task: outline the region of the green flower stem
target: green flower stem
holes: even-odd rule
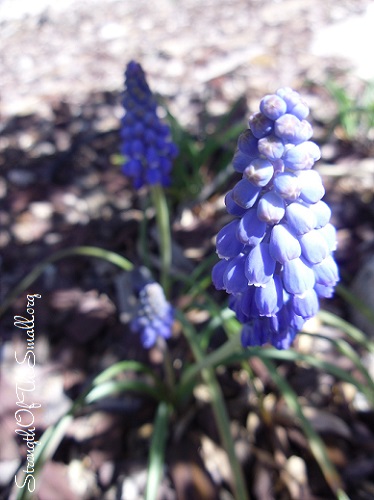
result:
[[[152,199],[156,212],[156,219],[158,227],[160,242],[161,266],[161,279],[160,281],[167,299],[169,297],[170,275],[172,255],[170,223],[169,212],[167,202],[163,188],[158,184],[151,186],[151,193]]]
[[[227,452],[233,476],[233,488],[235,492],[235,496],[236,500],[248,500],[248,494],[244,479],[242,468],[236,455],[235,448],[230,429],[230,422],[222,392],[212,368],[202,368],[201,373],[204,381],[210,389],[212,407],[223,447]],[[204,359],[204,353],[201,349],[198,342],[196,333],[193,326],[187,321],[180,312],[177,317],[183,325],[184,334],[189,343],[197,362],[201,365]]]
[[[170,395],[173,397],[174,396],[175,380],[175,375],[173,365],[168,346],[164,338],[159,336],[157,340],[157,344],[163,354],[163,363],[165,375],[166,383],[170,391]]]
[[[0,307],[0,317],[2,316],[16,297],[23,292],[38,279],[49,265],[64,258],[72,256],[85,256],[99,258],[107,261],[117,266],[125,271],[131,271],[133,268],[133,264],[125,258],[114,252],[97,247],[89,246],[79,246],[62,250],[55,253],[41,262],[32,269],[10,293],[5,299]]]
[[[148,240],[148,223],[147,214],[148,202],[149,202],[148,198],[141,198],[141,205],[143,216],[140,225],[139,243],[138,241],[139,249],[139,254],[141,255],[143,263],[148,269],[151,269],[151,265],[149,249]]]

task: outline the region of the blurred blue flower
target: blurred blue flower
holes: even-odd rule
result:
[[[139,293],[139,304],[137,312],[130,325],[131,330],[135,333],[140,334],[141,342],[145,348],[151,348],[156,342],[158,337],[162,337],[166,339],[170,337],[174,320],[174,312],[172,307],[165,297],[162,287],[156,282],[153,282],[144,284]]]
[[[269,343],[280,349],[288,349],[306,320],[318,313],[319,297],[331,297],[339,277],[338,269],[332,253],[336,248],[336,232],[330,221],[331,211],[327,204],[321,200],[325,192],[320,175],[311,168],[320,157],[320,148],[310,140],[313,132],[310,124],[305,119],[310,111],[298,93],[289,87],[279,89],[275,94],[265,96],[260,103],[260,111],[252,115],[249,121],[249,127],[239,138],[233,161],[234,169],[243,176],[225,198],[227,212],[236,217],[219,231],[216,243],[217,253],[221,260],[213,267],[212,280],[217,289],[225,290],[230,296],[230,305],[243,325],[242,342],[245,347]]]
[[[138,63],[131,61],[127,66],[125,73],[125,89],[123,97],[123,104],[125,111],[121,124],[121,138],[122,142],[121,153],[125,159],[122,169],[123,173],[132,179],[134,187],[138,189],[144,185],[151,185],[160,184],[165,187],[170,185],[170,174],[172,166],[172,161],[176,156],[178,152],[176,145],[171,140],[169,127],[161,122],[157,114],[157,103],[147,83],[143,69]]]

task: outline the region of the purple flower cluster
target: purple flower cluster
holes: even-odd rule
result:
[[[225,197],[226,210],[236,217],[219,231],[216,242],[217,253],[221,260],[213,267],[212,277],[215,287],[230,293],[230,305],[243,325],[242,342],[245,347],[269,343],[280,349],[287,349],[306,320],[317,313],[319,306],[319,297],[330,297],[339,278],[338,269],[332,254],[336,247],[336,230],[330,222],[331,211],[327,204],[321,200],[325,192],[320,175],[311,168],[320,157],[319,147],[311,141],[312,127],[305,119],[310,111],[298,93],[287,87],[279,89],[275,94],[265,96],[260,103],[260,111],[249,118],[249,128],[239,138],[233,162],[235,170],[242,174],[242,178]]]
[[[144,348],[151,348],[155,343],[158,337],[168,338],[171,336],[171,332],[174,319],[174,312],[172,307],[166,299],[162,287],[156,282],[152,282],[144,285],[139,292],[139,305],[136,316],[132,321],[130,327],[133,332],[139,334]]]
[[[124,174],[132,179],[134,187],[138,189],[144,185],[151,185],[160,184],[165,187],[170,184],[170,173],[172,166],[172,161],[177,154],[177,148],[170,138],[170,130],[168,126],[162,123],[157,115],[157,103],[147,83],[143,69],[138,63],[131,61],[127,66],[125,73],[125,90],[123,98],[123,105],[126,112],[122,119],[121,132],[122,145],[121,152],[125,158],[122,170]]]

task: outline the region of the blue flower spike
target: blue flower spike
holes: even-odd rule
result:
[[[170,186],[170,175],[173,159],[178,155],[178,149],[171,139],[169,127],[160,120],[157,114],[157,102],[149,87],[142,66],[132,60],[127,66],[125,73],[125,89],[123,97],[123,105],[125,112],[121,124],[121,137],[122,141],[121,152],[125,159],[122,169],[123,173],[131,179],[135,188],[139,189],[144,185],[154,185],[159,184],[165,187]]]
[[[151,282],[145,284],[141,289],[139,293],[139,304],[137,312],[130,325],[131,330],[135,333],[140,334],[141,341],[144,348],[148,349],[154,346],[159,336],[166,339],[171,337],[173,323],[174,321],[174,312],[172,307],[165,297],[162,287],[156,282]]]
[[[279,349],[288,349],[305,322],[317,313],[319,306],[319,298],[330,298],[333,294],[335,285],[339,280],[339,273],[333,254],[336,247],[336,230],[330,222],[331,211],[327,204],[321,200],[325,192],[320,175],[312,168],[321,155],[318,145],[311,140],[313,129],[306,119],[310,110],[298,93],[288,87],[279,89],[275,94],[265,96],[260,103],[260,110],[249,118],[249,127],[239,138],[233,162],[234,169],[243,176],[225,198],[226,210],[235,218],[221,229],[217,238],[217,253],[221,260],[214,266],[212,274],[213,282],[217,289],[224,290],[230,295],[229,303],[243,326],[241,339],[244,347],[271,344]]]

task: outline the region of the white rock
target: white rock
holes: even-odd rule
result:
[[[372,3],[363,14],[351,16],[342,21],[318,30],[315,35],[314,41],[311,47],[311,52],[315,55],[322,57],[336,57],[347,60],[351,64],[356,75],[365,80],[369,80],[374,78],[374,66],[372,63],[372,48],[374,45],[374,6]]]

